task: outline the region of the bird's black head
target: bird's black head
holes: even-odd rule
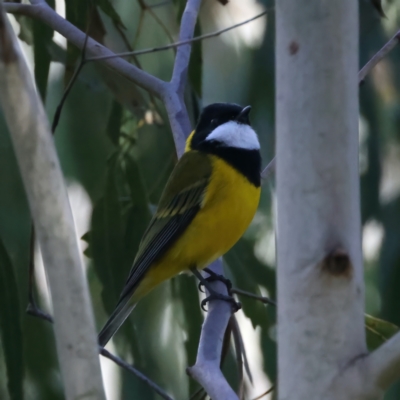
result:
[[[214,103],[204,108],[200,116],[199,121],[194,132],[188,139],[187,150],[196,150],[216,155],[222,158],[244,175],[253,183],[258,186],[260,185],[260,172],[261,164],[260,147],[257,135],[250,125],[249,115],[250,107],[243,107],[236,104],[224,103]]]
[[[214,103],[204,108],[201,114],[194,133],[191,138],[190,146],[193,150],[204,141],[205,141],[209,134],[222,125],[233,120],[239,124],[242,124],[250,126],[250,122],[249,117],[250,107],[242,107],[236,104],[226,103]]]

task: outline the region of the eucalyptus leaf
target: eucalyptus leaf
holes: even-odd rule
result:
[[[1,237],[0,238],[0,334],[5,360],[7,371],[9,396],[11,400],[20,400],[24,399],[23,392],[24,367],[23,352],[23,344],[22,331],[20,317],[20,311],[18,289],[12,263]]]
[[[96,5],[98,5],[102,11],[110,17],[116,25],[122,28],[126,28],[125,27],[119,15],[116,11],[111,1],[109,0],[95,0]]]
[[[122,203],[120,200],[116,180],[116,176],[118,169],[118,153],[116,153],[109,159],[105,190],[103,197],[97,202],[93,210],[90,231],[86,237],[89,237],[89,244],[87,254],[91,255],[94,267],[103,286],[102,295],[103,304],[108,313],[112,312],[119,298],[123,285],[124,280],[129,272],[124,267],[123,251],[124,231],[124,225],[122,211]]]
[[[398,332],[399,332],[400,328],[394,324],[384,320],[365,314],[365,322],[366,332],[367,344],[369,351],[373,351],[389,339]]]
[[[51,59],[51,55],[49,51],[49,46],[51,45],[54,31],[49,27],[41,22],[34,20],[32,21],[33,27],[34,60],[34,72],[36,84],[43,101],[45,100]],[[48,2],[53,9],[55,5],[54,0]]]

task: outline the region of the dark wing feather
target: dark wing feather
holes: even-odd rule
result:
[[[185,153],[179,161],[172,174],[161,197],[159,206],[142,239],[138,252],[124,288],[121,294],[120,302],[126,297],[130,297],[147,270],[155,260],[163,254],[177,239],[184,231],[191,222],[199,210],[212,172],[211,162],[207,155],[196,151],[190,151],[190,153]]]

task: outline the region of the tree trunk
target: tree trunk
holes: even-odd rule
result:
[[[62,174],[45,111],[33,84],[32,77],[21,52],[15,35],[3,10],[3,6],[0,0],[0,104],[9,128],[40,246],[50,288],[54,315],[54,325],[58,357],[67,400],[104,400],[105,396],[102,382],[95,331],[95,326],[87,283],[84,274],[73,219]]]
[[[281,0],[276,3],[277,139],[277,195],[278,307],[278,338],[279,400],[355,399],[337,393],[334,378],[353,360],[367,352],[364,329],[364,293],[361,238],[358,156],[358,0],[312,0],[304,3],[294,0]]]

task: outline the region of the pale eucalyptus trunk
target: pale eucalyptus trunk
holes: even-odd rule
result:
[[[358,153],[358,0],[312,0],[305,2],[294,0],[278,0],[276,4],[276,47],[277,203],[278,301],[278,396],[280,400],[356,399],[333,384],[335,379],[352,360],[367,353],[364,326],[364,292],[361,235]]]

